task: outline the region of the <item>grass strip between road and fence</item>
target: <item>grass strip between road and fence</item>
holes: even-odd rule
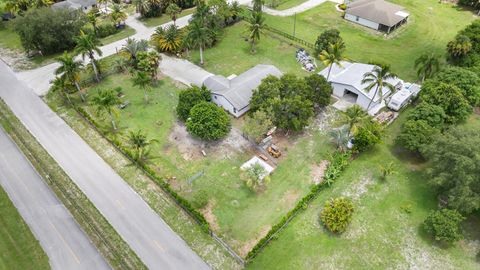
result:
[[[74,182],[69,177],[56,162],[16,117],[11,111],[2,99],[0,99],[0,124],[21,150],[43,179],[55,193],[72,215],[83,230],[110,265],[113,269],[148,269],[129,246],[114,229]]]
[[[324,189],[331,186],[334,182],[341,174],[349,164],[352,157],[352,153],[348,151],[347,152],[335,151],[329,160],[329,164],[327,168],[322,182],[312,186],[308,194],[298,201],[294,208],[287,213],[278,223],[274,225],[266,235],[261,239],[257,243],[246,256],[246,263],[250,262],[273,240],[277,238],[279,233],[288,225],[291,220],[308,207],[308,206],[319,194]]]

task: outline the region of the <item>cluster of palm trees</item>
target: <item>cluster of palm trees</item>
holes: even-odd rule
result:
[[[5,5],[5,10],[12,13],[13,14],[18,14],[26,11],[30,8],[37,8],[49,6],[53,4],[55,2],[52,0],[3,0],[3,1]]]

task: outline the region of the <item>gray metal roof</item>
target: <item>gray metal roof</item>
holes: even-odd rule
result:
[[[345,61],[342,61],[340,66],[333,64],[328,82],[346,85],[350,85],[359,91],[359,93],[364,95],[370,99],[372,99],[375,91],[366,91],[365,89],[368,84],[361,84],[365,73],[372,72],[375,66],[374,65],[359,63],[353,63]],[[386,81],[394,86],[404,82],[398,78],[393,78]],[[327,67],[318,74],[326,78],[328,74],[329,67]],[[386,87],[383,87],[383,95],[388,95],[391,91]],[[376,102],[379,97],[378,93],[374,100]]]
[[[351,3],[347,6],[346,13],[365,19],[391,27],[395,26],[397,24],[410,15],[404,11],[404,7],[382,0],[359,0]]]
[[[209,77],[203,83],[212,93],[224,96],[235,108],[240,109],[249,105],[253,90],[259,86],[264,78],[270,75],[278,77],[282,76],[282,72],[274,66],[270,65],[265,65],[259,64],[236,77],[230,80],[223,76],[217,75]]]
[[[97,0],[65,0],[67,1],[58,2],[52,5],[53,8],[65,8],[78,9],[88,7],[90,7],[97,4]]]

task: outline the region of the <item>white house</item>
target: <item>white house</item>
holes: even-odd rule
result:
[[[354,63],[343,61],[340,66],[333,64],[328,80],[331,84],[333,88],[333,95],[346,102],[352,104],[357,104],[366,110],[370,103],[369,113],[374,114],[385,105],[381,102],[380,93],[380,89],[375,96],[375,89],[368,91],[365,90],[368,84],[361,84],[365,73],[372,72],[375,66],[374,65],[359,63]],[[401,90],[403,87],[403,81],[398,78],[388,79],[387,82],[393,85],[397,90]],[[391,94],[391,90],[385,86],[383,89],[383,97],[386,98]],[[326,78],[328,77],[329,67],[327,67],[319,73]]]
[[[217,75],[208,77],[203,83],[212,93],[212,102],[223,108],[236,117],[239,117],[248,111],[251,97],[254,89],[258,87],[263,79],[270,75],[278,77],[282,76],[282,72],[274,66],[270,65],[263,65],[259,64],[238,76],[230,79],[223,76]]]
[[[91,9],[97,6],[97,0],[67,0],[59,2],[58,2],[52,5],[52,8],[61,8],[76,9],[80,9],[85,12],[87,12]]]
[[[407,22],[409,15],[403,7],[383,0],[357,0],[347,5],[347,9],[345,11],[344,19],[383,32],[389,33],[403,24]]]

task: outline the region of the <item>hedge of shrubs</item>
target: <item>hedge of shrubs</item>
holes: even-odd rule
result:
[[[98,129],[99,125],[84,108],[76,106],[72,104],[75,110],[80,114],[96,128],[102,136],[110,142],[140,168],[147,173],[150,178],[154,179],[156,183],[176,201],[178,205],[186,211],[189,215],[195,219],[200,226],[203,231],[210,234],[210,227],[204,216],[193,207],[192,204],[177,193],[170,187],[169,183],[165,182],[154,170],[147,165],[134,162],[134,154],[128,149],[124,146],[120,140],[116,139],[111,139],[106,136]]]
[[[349,163],[352,156],[351,152],[344,152],[336,151],[330,158],[330,163],[327,169],[323,180],[320,184],[312,186],[308,194],[301,199],[292,210],[291,210],[276,224],[272,227],[265,237],[259,240],[259,241],[246,256],[247,263],[250,261],[275,237],[273,236],[286,226],[288,222],[298,214],[301,210],[305,210],[313,199],[316,198],[320,191],[329,186],[337,179]]]

